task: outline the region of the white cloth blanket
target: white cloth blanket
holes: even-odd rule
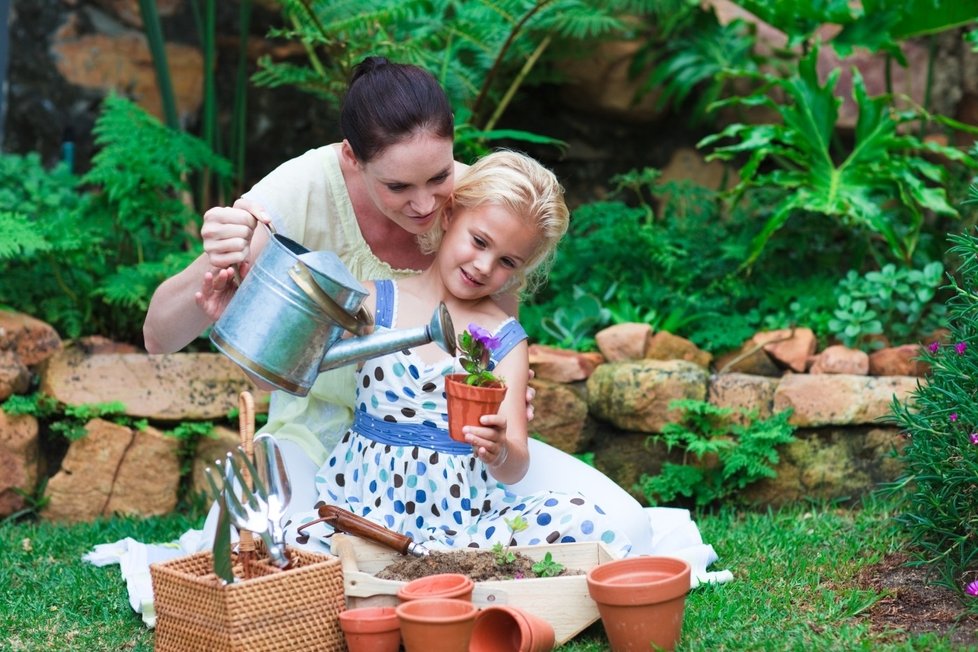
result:
[[[188,530],[177,541],[161,544],[145,544],[128,537],[117,542],[97,545],[89,552],[83,555],[82,559],[96,566],[119,564],[122,575],[126,583],[130,604],[136,613],[140,613],[145,624],[150,628],[155,627],[156,615],[153,602],[153,592],[149,566],[154,563],[163,562],[193,553],[198,551],[203,535],[203,530]]]

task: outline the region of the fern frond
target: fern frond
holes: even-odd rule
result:
[[[38,230],[35,223],[23,214],[7,211],[0,211],[0,231],[5,235],[0,240],[0,261],[22,257],[29,258],[40,252],[50,251],[53,247]]]

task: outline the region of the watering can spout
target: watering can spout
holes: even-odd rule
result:
[[[455,332],[450,315],[444,303],[440,303],[428,324],[411,329],[375,331],[371,334],[337,340],[326,350],[319,368],[320,372],[358,362],[396,351],[434,342],[453,357],[456,353]]]

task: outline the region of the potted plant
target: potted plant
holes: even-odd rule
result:
[[[460,353],[460,363],[466,373],[449,374],[445,377],[449,430],[450,437],[456,441],[465,442],[461,427],[468,425],[478,425],[480,417],[486,414],[496,414],[506,394],[506,388],[504,380],[492,373],[491,352],[500,345],[499,339],[484,329],[474,324],[469,324],[468,328],[458,336],[458,346]]]

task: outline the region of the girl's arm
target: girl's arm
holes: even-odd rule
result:
[[[506,379],[507,393],[497,415],[482,416],[482,427],[468,426],[463,430],[475,450],[475,454],[486,464],[493,477],[504,484],[511,484],[519,481],[526,474],[529,464],[529,456],[527,440],[527,410],[528,348],[525,340],[515,346],[496,367],[494,373]]]

